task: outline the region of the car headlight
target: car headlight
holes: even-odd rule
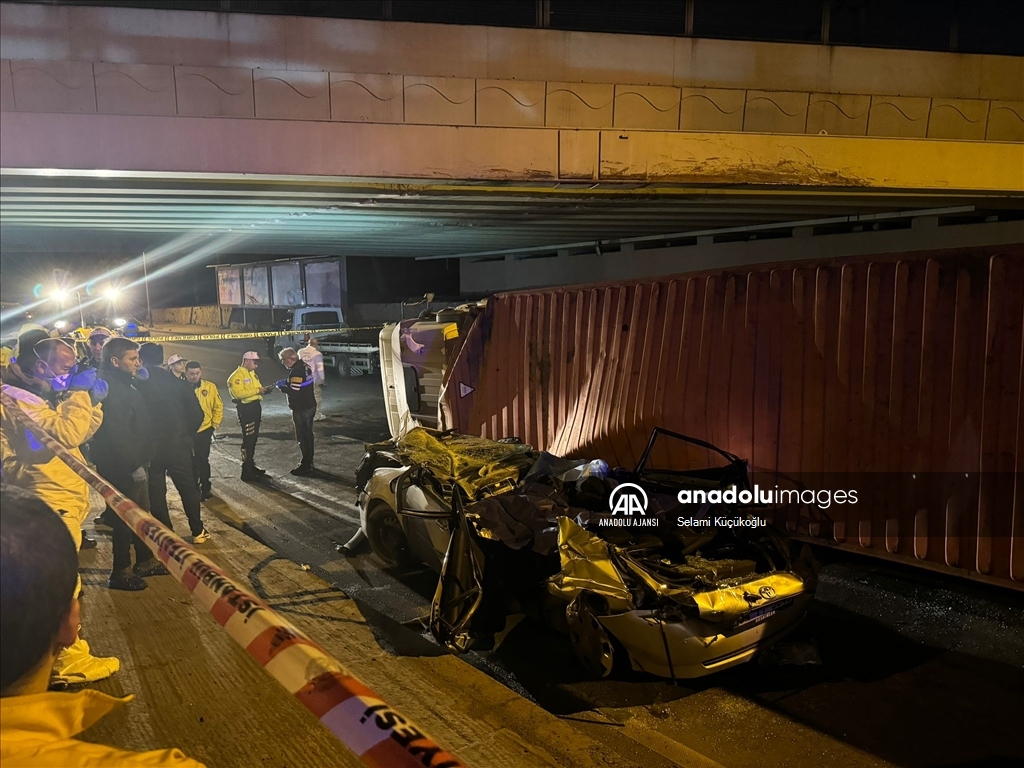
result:
[[[115,327],[122,327],[126,324],[126,320],[123,318],[115,318],[114,323]]]

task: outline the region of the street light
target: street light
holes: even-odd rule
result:
[[[103,294],[106,299],[112,303],[118,301],[121,295],[121,290],[114,286],[110,286],[104,290]]]
[[[55,299],[62,305],[69,297],[69,290],[61,288],[56,288],[51,291],[51,296]],[[77,297],[80,314],[80,323],[81,327],[85,328],[84,315],[80,291],[76,289],[73,291]]]

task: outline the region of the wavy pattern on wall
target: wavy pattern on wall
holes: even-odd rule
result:
[[[488,91],[498,91],[505,94],[519,105],[525,108],[531,108],[543,103],[544,99],[542,98],[532,103],[520,101],[513,93],[503,87],[495,86],[486,86],[478,89],[475,93],[479,94]]]
[[[346,78],[330,82],[333,88],[334,85],[355,85],[362,89],[370,96],[378,101],[385,102],[391,101],[398,97],[400,94],[395,94],[391,96],[385,97],[380,96],[367,86],[365,84],[353,79]]]
[[[422,87],[427,88],[435,92],[445,100],[451,104],[457,106],[465,104],[472,100],[475,96],[471,95],[462,101],[458,101],[451,98],[438,88],[428,83],[414,83],[404,87],[406,92],[418,87]]]
[[[156,94],[165,92],[168,88],[150,88],[145,85],[136,78],[121,70],[117,69],[110,69],[96,73],[96,77],[98,78],[105,75],[119,75],[129,80],[147,92]]]
[[[847,119],[852,121],[859,120],[867,114],[869,110],[866,111],[858,115],[850,115],[837,103],[829,99],[821,99],[812,103],[811,106],[819,104],[828,105],[832,107],[845,117]]]
[[[742,111],[745,105],[741,103],[737,109],[730,111],[724,109],[715,101],[711,98],[703,94],[692,94],[682,98],[681,101],[686,101],[690,99],[702,99],[707,102],[724,115],[732,115]]]
[[[677,108],[680,104],[680,100],[676,100],[676,102],[664,109],[659,107],[645,95],[636,91],[624,91],[615,95],[615,99],[630,95],[638,97],[648,104],[653,109],[661,113],[667,113]]]
[[[262,102],[277,117],[307,120],[327,119],[492,126],[531,126],[602,128],[621,127],[670,131],[676,130],[838,133],[849,135],[897,136],[923,138],[926,124],[931,138],[1024,142],[1024,106],[1017,102],[853,94],[825,94],[712,88],[698,83],[682,87],[617,84],[479,80],[394,74],[314,73],[328,81],[322,86],[306,71],[265,73],[255,70],[174,66],[176,102],[150,97],[171,91],[171,84],[153,87],[167,75],[114,65],[64,61],[10,61],[3,72],[4,92],[3,109],[48,112],[104,110],[112,114],[253,115],[245,103],[261,83],[283,83],[294,100],[283,92],[264,94]],[[237,100],[229,103],[196,83],[210,84],[219,94]],[[355,87],[361,94],[334,90]],[[91,83],[97,96],[96,105],[88,89]],[[808,119],[802,128],[798,123],[804,114]],[[679,109],[678,123],[669,118]],[[491,98],[482,109],[481,96]],[[132,85],[112,85],[120,80]]]
[[[576,92],[570,89],[560,88],[549,90],[547,95],[550,96],[555,94],[566,93],[572,96],[589,109],[596,111],[599,111],[605,109],[611,105],[614,100],[614,97],[602,105],[592,105]]]
[[[206,81],[225,94],[229,96],[239,96],[246,93],[247,88],[236,92],[228,91],[209,77],[199,73],[184,73],[176,76],[180,79],[189,78],[198,78]]]
[[[292,90],[299,96],[305,99],[310,99],[310,100],[318,98],[319,93],[312,95],[307,95],[300,90],[293,84],[282,78],[274,76],[267,76],[269,77],[258,78],[255,82],[265,82],[274,81],[282,83]]]

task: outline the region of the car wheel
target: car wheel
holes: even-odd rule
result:
[[[341,354],[337,357],[336,368],[337,372],[341,377],[345,377],[347,378],[352,376],[351,361],[348,355]]]
[[[592,674],[600,678],[609,677],[617,663],[616,643],[596,617],[589,603],[593,594],[583,591],[566,608],[566,617],[573,648],[582,665]]]
[[[407,537],[394,510],[384,502],[378,501],[369,511],[367,515],[366,533],[373,553],[387,565],[396,566],[407,564],[410,560]]]

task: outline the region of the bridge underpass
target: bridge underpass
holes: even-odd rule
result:
[[[396,24],[371,30],[343,21],[318,38],[294,31],[295,20],[264,19],[211,26],[209,16],[146,11],[35,8],[31,20],[5,6],[0,84],[0,214],[5,296],[23,302],[33,267],[59,263],[84,279],[93,265],[150,256],[156,305],[186,265],[211,283],[213,263],[334,254],[386,259],[458,260],[462,294],[475,296],[509,288],[655,275],[757,262],[1024,242],[1024,148],[1013,116],[1023,112],[1019,62],[1010,59],[835,48],[820,57],[808,47],[701,41],[578,35],[564,45],[539,31],[521,50],[502,37],[520,33]],[[482,761],[525,740],[565,765],[588,753],[594,764],[650,766],[697,763],[702,754],[726,766],[971,764],[993,754],[1020,757],[1007,714],[1019,710],[1020,601],[1016,595],[840,555],[825,564],[819,603],[794,641],[817,649],[822,665],[755,664],[693,685],[633,675],[600,682],[585,677],[562,638],[517,615],[496,649],[463,658],[509,688],[473,683],[473,695],[496,708],[514,695],[516,717],[488,744],[479,727],[449,733],[466,738],[467,754]],[[315,629],[342,638],[336,613],[309,596],[326,586],[294,572],[303,564],[340,591],[325,591],[324,604],[358,595],[362,635],[382,679],[399,666],[443,670],[433,696],[463,699],[453,708],[421,696],[416,707],[445,709],[427,728],[442,739],[447,717],[471,717],[455,658],[441,656],[421,627],[434,584],[424,573],[385,570],[370,554],[341,559],[333,545],[354,531],[352,476],[364,442],[386,437],[379,381],[330,379],[326,393],[334,418],[317,427],[323,474],[300,484],[286,476],[295,452],[284,403],[269,405],[261,449],[277,477],[265,488],[237,479],[239,431],[229,416],[214,452],[216,500],[207,507],[226,554],[260,543],[259,557],[283,559],[319,614]],[[167,345],[167,352],[201,359],[220,384],[246,344],[216,341]],[[209,752],[218,765],[249,765],[262,748],[233,733],[234,741]],[[136,669],[172,690],[178,649]],[[132,614],[112,599],[102,606],[111,619]],[[184,748],[189,730],[160,733]],[[96,737],[116,743],[123,735],[112,727]],[[247,555],[231,562],[245,572],[255,559]],[[124,746],[147,746],[138,732]],[[283,375],[272,361],[265,381]]]

